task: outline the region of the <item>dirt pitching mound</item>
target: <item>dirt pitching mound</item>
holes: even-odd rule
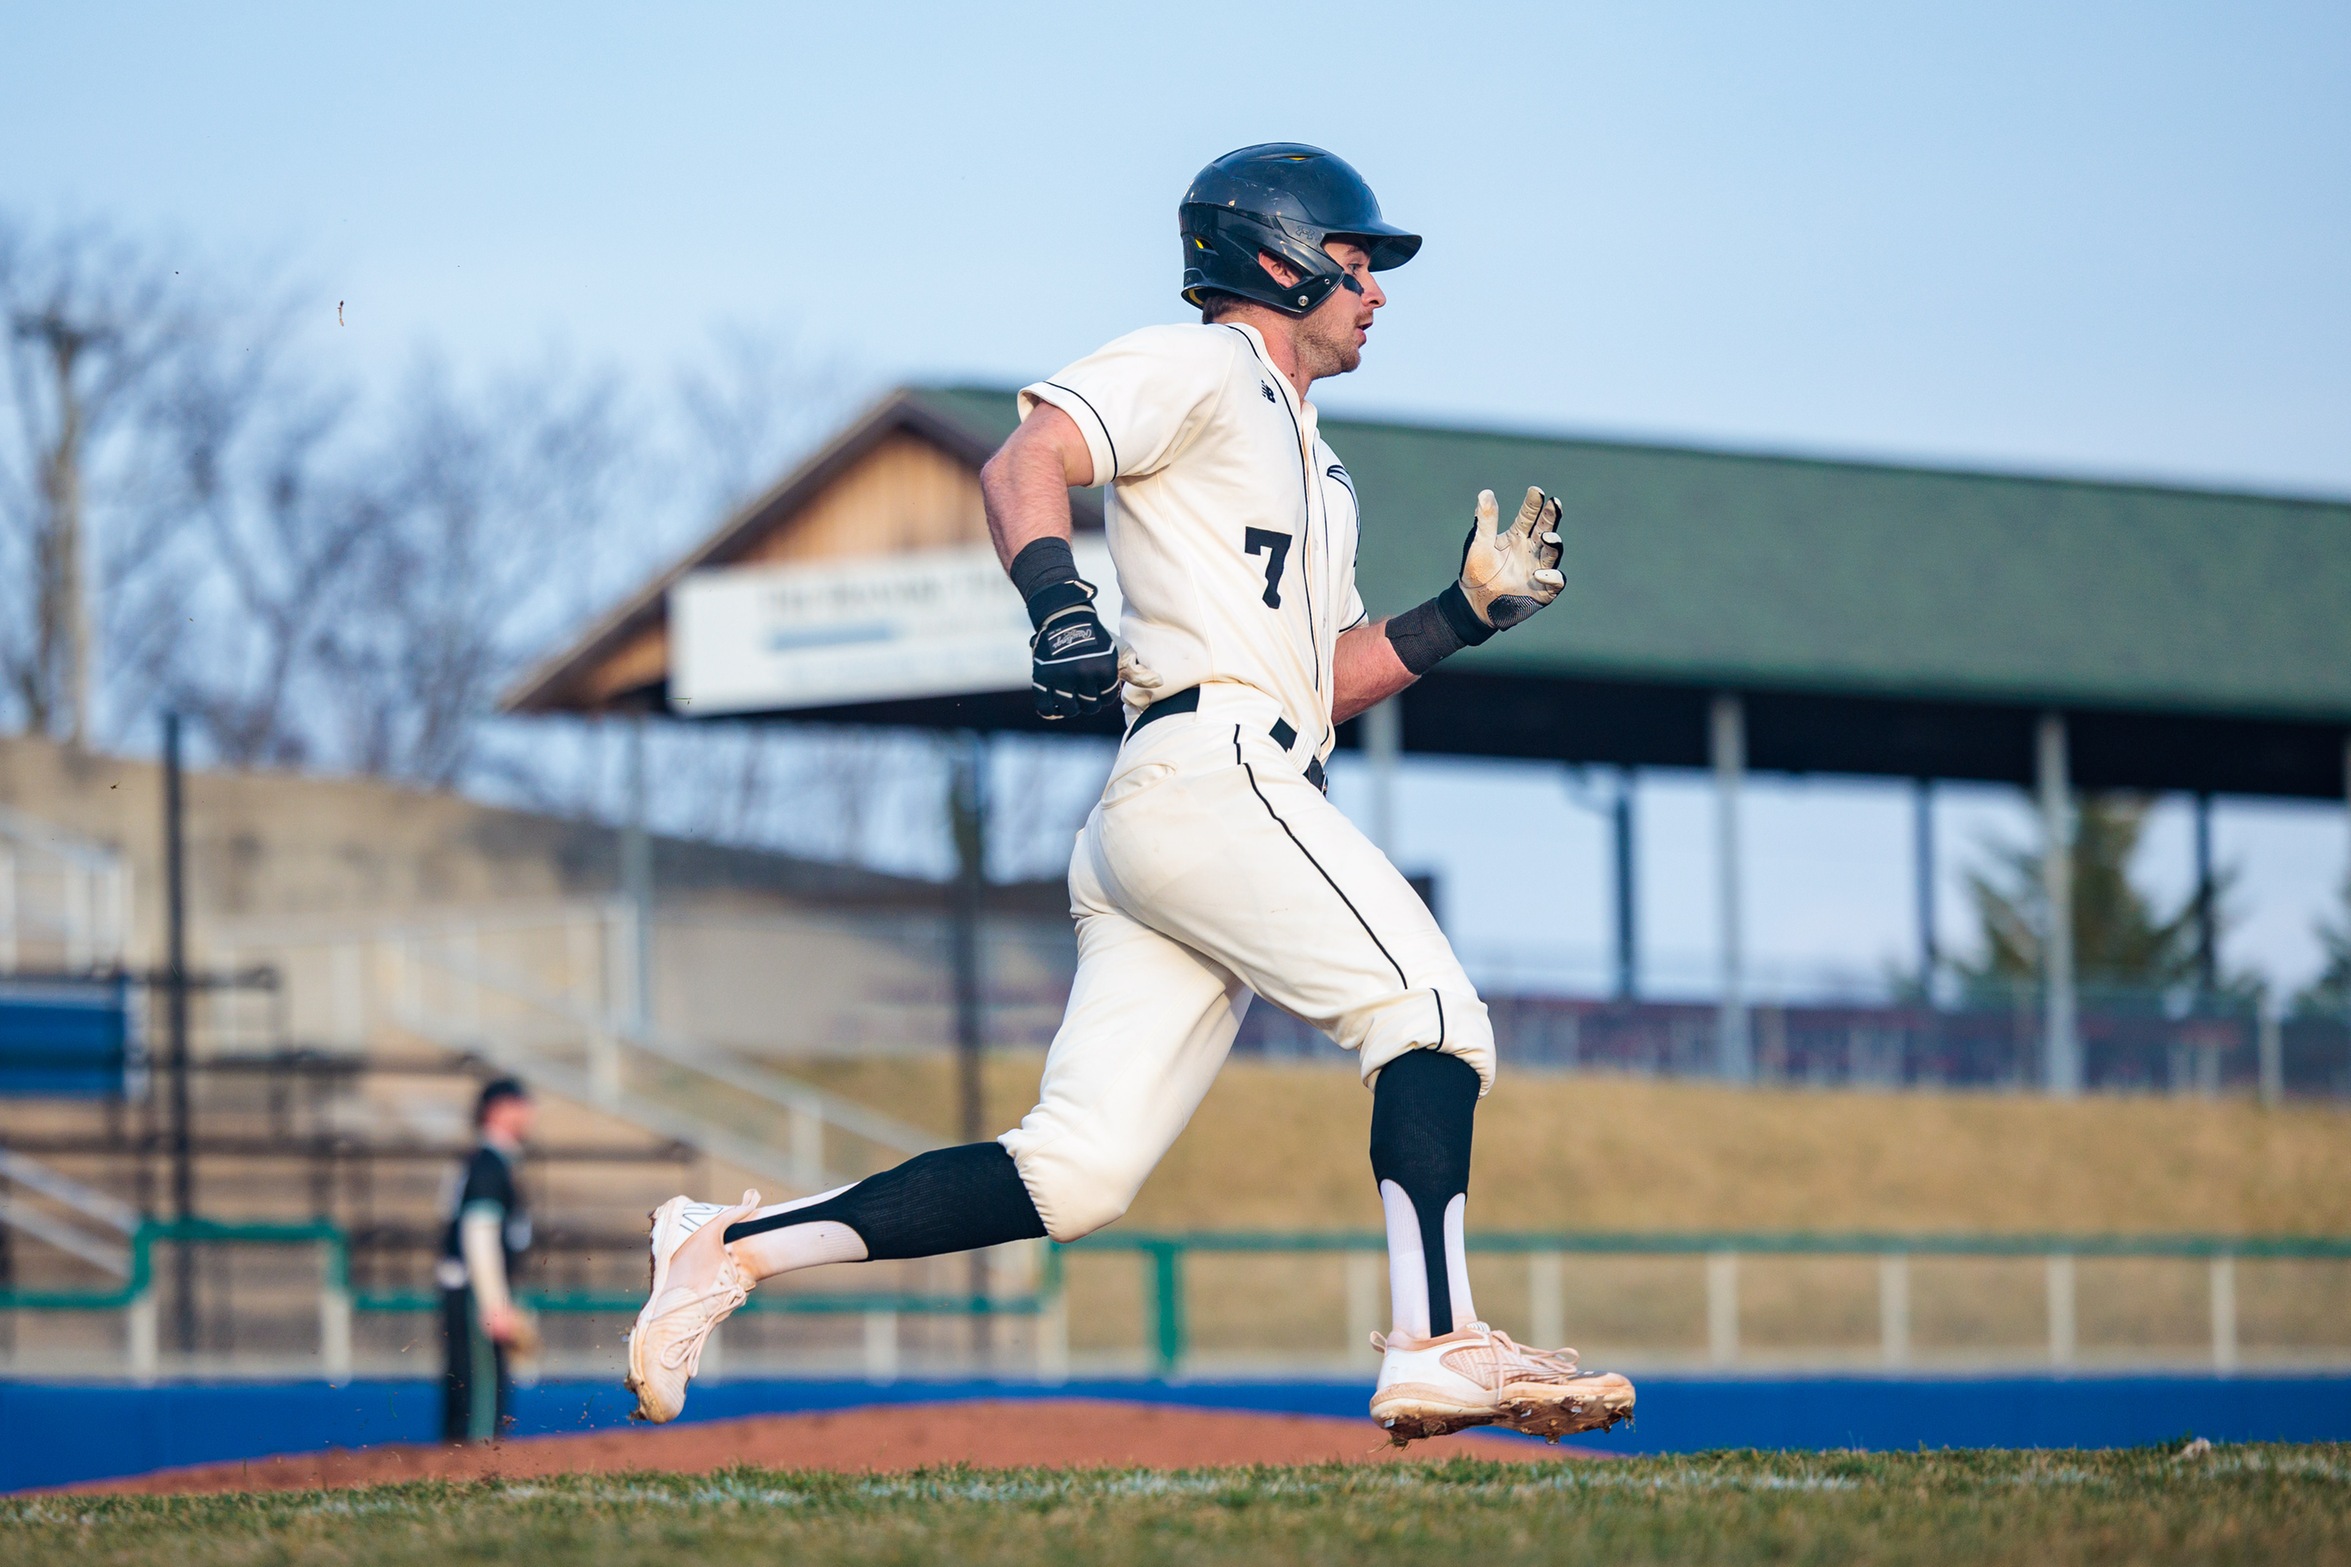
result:
[[[1415,1462],[1459,1457],[1545,1462],[1572,1453],[1502,1436],[1476,1432],[1396,1448],[1368,1421],[1072,1399],[889,1406],[519,1439],[493,1447],[452,1448],[405,1444],[200,1466],[64,1488],[75,1492],[172,1493],[326,1489],[423,1480],[466,1480],[635,1471],[699,1473],[741,1464],[790,1469],[878,1473],[958,1463],[985,1468],[1060,1467],[1141,1467],[1165,1470],[1260,1464]]]

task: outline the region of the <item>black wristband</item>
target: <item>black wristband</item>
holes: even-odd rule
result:
[[[1497,628],[1480,617],[1467,599],[1466,594],[1457,580],[1431,601],[1461,642],[1467,646],[1479,646],[1495,635]]]
[[[1446,657],[1464,647],[1479,645],[1494,635],[1494,629],[1478,619],[1457,582],[1435,598],[1387,620],[1385,631],[1401,662],[1416,677],[1423,675]]]
[[[1048,536],[1033,540],[1012,559],[1008,574],[1027,604],[1033,627],[1041,628],[1045,619],[1055,612],[1091,599],[1076,568],[1070,541],[1064,538]],[[1053,588],[1074,584],[1079,593],[1051,593]]]

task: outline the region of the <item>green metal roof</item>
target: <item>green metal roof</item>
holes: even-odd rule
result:
[[[1375,615],[1417,603],[1448,578],[1476,490],[1491,486],[1509,507],[1527,484],[1540,483],[1564,500],[1569,586],[1559,607],[1455,661],[1463,672],[2007,704],[2046,704],[2227,717],[2351,721],[2351,503],[1795,458],[1332,418],[1323,433],[1356,478],[1365,518],[1357,575]],[[1016,422],[1006,390],[956,388],[914,394],[993,446]]]

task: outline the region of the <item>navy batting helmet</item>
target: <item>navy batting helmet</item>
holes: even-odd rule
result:
[[[1313,310],[1338,286],[1345,274],[1321,247],[1327,239],[1350,240],[1368,250],[1372,270],[1386,270],[1410,260],[1423,239],[1384,221],[1372,189],[1351,166],[1331,153],[1304,144],[1274,143],[1245,147],[1217,159],[1196,175],[1178,210],[1185,261],[1182,296],[1197,307],[1205,290],[1233,294],[1297,316]],[[1284,288],[1258,263],[1260,251],[1276,255],[1301,275],[1297,284]]]

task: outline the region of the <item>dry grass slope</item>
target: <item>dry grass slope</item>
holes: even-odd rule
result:
[[[2351,1232],[2351,1115],[2324,1106],[2265,1110],[2249,1102],[2097,1097],[2071,1103],[2008,1095],[1735,1090],[1684,1081],[1509,1073],[1480,1109],[1472,1214],[1483,1227],[1540,1230],[1805,1230],[2340,1234]],[[1370,1099],[1349,1072],[1319,1066],[1236,1061],[1227,1070],[1126,1221],[1135,1228],[1376,1228],[1380,1217],[1364,1157]],[[944,1134],[953,1131],[951,1064],[945,1060],[796,1061],[795,1072]],[[990,1060],[987,1101],[991,1125],[1010,1125],[1031,1103],[1042,1058],[1028,1052]]]

